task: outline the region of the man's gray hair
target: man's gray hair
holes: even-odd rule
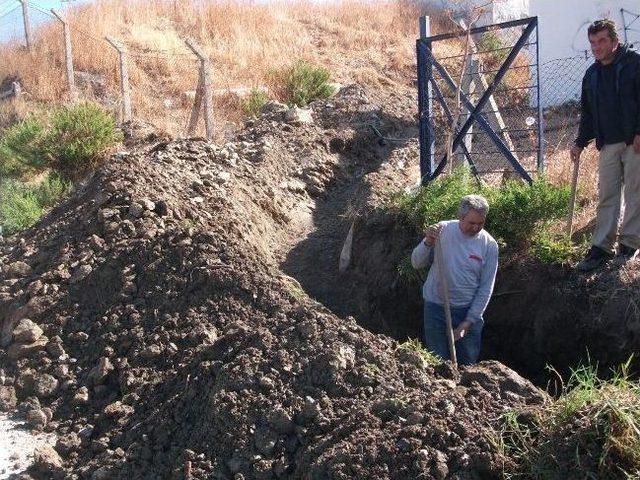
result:
[[[458,212],[459,218],[464,218],[472,209],[484,217],[486,217],[489,210],[489,205],[487,200],[483,196],[479,195],[471,194],[463,197],[460,202]]]

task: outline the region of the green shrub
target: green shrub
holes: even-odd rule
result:
[[[0,224],[3,228],[3,233],[11,234],[29,227],[35,223],[42,216],[43,210],[34,191],[18,181],[6,181],[0,187]]]
[[[517,180],[509,181],[500,188],[494,187],[485,187],[480,191],[488,200],[490,204],[490,210],[487,219],[487,229],[497,238],[501,238],[506,244],[516,246],[529,244],[536,229],[545,221],[561,219],[567,215],[570,195],[570,187],[566,186],[557,187],[551,184],[543,177],[538,177],[531,186]]]
[[[5,234],[12,234],[29,227],[36,223],[47,209],[55,205],[60,199],[68,194],[71,188],[71,184],[65,181],[57,175],[53,174],[48,176],[40,183],[33,186],[14,180],[9,180],[0,184],[0,224]]]
[[[246,116],[252,117],[258,115],[264,106],[269,100],[268,94],[265,92],[257,88],[253,88],[250,92],[247,98],[244,98],[241,103],[241,108],[243,112]]]
[[[72,178],[82,174],[91,168],[95,167],[99,158],[118,142],[122,140],[122,134],[116,127],[114,118],[100,106],[86,102],[67,107],[62,107],[55,111],[52,117],[50,128],[44,140],[44,147],[50,158],[54,167],[64,175]]]
[[[534,234],[532,241],[532,254],[541,262],[547,264],[565,264],[577,260],[585,250],[584,245],[576,245],[570,238],[565,235],[555,235],[547,228],[542,228]]]
[[[43,149],[43,142],[45,134],[45,126],[40,120],[34,117],[30,117],[10,127],[2,133],[0,140],[0,176],[5,177],[22,177],[36,172],[42,169],[47,163],[46,153]]]
[[[34,187],[33,190],[40,205],[44,208],[49,208],[54,206],[63,198],[68,195],[72,187],[72,183],[64,179],[57,174],[53,173],[45,177],[43,181]]]
[[[314,100],[330,97],[334,92],[333,87],[327,83],[330,77],[329,71],[323,67],[313,65],[305,61],[301,60],[289,68],[275,73],[274,78],[277,84],[277,89],[281,91],[281,95],[286,103],[300,107],[304,107]]]
[[[567,186],[558,187],[551,184],[540,176],[531,186],[520,181],[509,181],[501,187],[479,186],[471,176],[467,168],[461,167],[448,176],[440,177],[413,193],[399,196],[394,199],[393,208],[410,223],[421,230],[427,225],[443,220],[457,218],[457,210],[460,199],[465,195],[474,193],[484,195],[489,202],[490,208],[485,227],[496,239],[510,246],[526,246],[531,244],[534,232],[546,228],[546,222],[562,218],[567,214],[570,190]]]

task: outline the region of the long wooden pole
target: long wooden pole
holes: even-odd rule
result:
[[[455,348],[450,301],[446,264],[442,246],[439,235],[436,244],[435,259],[438,266],[438,272],[441,284],[442,284],[444,308],[446,321],[446,326],[449,349],[450,359],[456,369],[457,367],[457,357]]]
[[[572,181],[571,190],[571,194],[569,207],[569,211],[567,219],[566,233],[567,237],[571,238],[573,231],[573,225],[575,209],[576,201],[576,197],[579,174],[579,164],[580,160],[578,159],[574,162],[573,169]]]

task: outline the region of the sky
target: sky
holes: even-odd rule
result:
[[[14,40],[18,40],[24,43],[24,32],[22,16],[22,8],[19,0],[0,0],[0,41]],[[71,1],[65,0],[33,0],[28,3],[31,5],[30,12],[30,20],[33,27],[47,21],[52,20],[50,16],[43,12],[49,12],[51,8],[63,9],[67,5],[85,2],[91,0],[75,0]]]

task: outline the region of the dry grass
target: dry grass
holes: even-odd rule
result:
[[[117,54],[103,39],[107,35],[123,40],[129,50],[129,68],[133,92],[134,112],[137,116],[175,134],[181,133],[188,119],[190,100],[184,93],[195,90],[197,83],[197,61],[182,41],[188,37],[195,39],[212,61],[214,72],[214,89],[223,89],[267,85],[272,71],[292,64],[301,59],[326,66],[332,73],[333,80],[342,83],[358,82],[369,85],[409,85],[415,77],[415,40],[417,36],[419,11],[412,1],[392,0],[376,3],[355,0],[321,4],[310,2],[254,4],[240,0],[205,3],[196,0],[152,1],[105,0],[66,11],[65,15],[71,24],[75,71],[96,74],[106,85],[96,88],[83,82],[79,84],[85,97],[98,99],[115,110],[119,105]],[[67,97],[64,73],[62,30],[60,24],[53,22],[37,29],[34,52],[30,56],[17,44],[0,47],[0,79],[12,74],[19,77],[30,99],[40,102],[58,101]],[[240,120],[237,100],[216,99],[216,112],[219,134],[232,127],[224,124]]]

